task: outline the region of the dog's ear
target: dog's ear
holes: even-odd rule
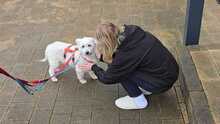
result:
[[[75,41],[76,45],[79,45],[81,41],[80,37],[79,39],[78,37]]]

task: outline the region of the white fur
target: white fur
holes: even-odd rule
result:
[[[97,60],[95,53],[96,41],[94,38],[88,37],[83,37],[85,38],[80,38],[76,39],[76,45],[74,45],[69,49],[73,49],[78,48],[78,51],[74,53],[74,58],[75,60],[73,64],[72,60],[69,64],[69,66],[73,66],[74,65],[77,76],[77,77],[82,84],[86,83],[87,82],[84,77],[84,76],[86,72],[82,70],[78,67],[78,64],[82,64],[86,62],[85,57],[92,61],[96,62]],[[67,52],[66,57],[66,59],[64,59],[64,49],[71,45],[71,44],[66,43],[59,41],[55,41],[47,46],[45,52],[45,58],[39,61],[42,61],[40,62],[48,61],[49,65],[49,75],[51,76],[55,74],[54,70],[61,64],[62,64],[69,58],[73,55],[73,53]],[[96,75],[91,71],[89,72],[88,72],[92,79],[97,79]],[[51,80],[55,82],[59,80],[55,77],[54,76]]]

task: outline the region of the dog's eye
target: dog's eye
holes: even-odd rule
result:
[[[83,46],[85,45],[81,46],[83,48],[86,46]]]
[[[89,44],[88,43],[88,47],[91,47],[93,45]]]

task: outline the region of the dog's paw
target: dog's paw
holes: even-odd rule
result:
[[[58,79],[54,77],[50,79],[54,82],[57,82],[58,80]]]
[[[96,75],[92,72],[89,72],[90,77],[94,80],[98,79]]]
[[[79,80],[81,84],[84,84],[88,82],[85,80]]]
[[[93,80],[97,80],[98,79],[96,75],[91,75],[91,77]]]

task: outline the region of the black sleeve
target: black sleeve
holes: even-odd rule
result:
[[[124,78],[130,74],[128,73],[130,73],[135,70],[135,69],[138,65],[140,61],[140,57],[132,55],[124,54],[119,54],[121,55],[116,55],[113,60],[111,64],[109,64],[109,65],[106,71],[105,71],[101,68],[96,65],[96,64],[92,66],[92,70],[96,75],[97,76],[99,81],[103,82],[105,84],[114,84],[119,82]]]
[[[94,64],[91,69],[93,69],[91,70],[95,73],[99,80],[103,82],[103,79],[102,79],[104,76],[105,71],[100,67],[98,65]]]

